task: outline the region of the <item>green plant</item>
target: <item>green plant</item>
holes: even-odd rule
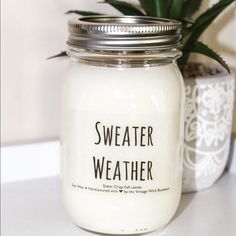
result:
[[[162,17],[174,19],[178,20],[182,22],[182,45],[183,56],[178,60],[178,64],[181,69],[188,63],[190,54],[193,53],[199,53],[204,55],[218,62],[229,72],[229,68],[225,62],[218,53],[215,52],[215,51],[199,40],[199,38],[202,34],[220,13],[228,6],[236,0],[220,0],[214,5],[208,9],[193,21],[192,17],[194,13],[198,10],[203,0],[139,0],[141,7],[142,8],[138,8],[132,4],[124,1],[116,0],[106,0],[97,3],[104,4],[108,4],[110,5],[125,15],[139,15],[144,16],[144,15],[156,17]],[[73,13],[84,16],[91,15],[101,15],[102,13],[86,11],[76,10],[71,10],[65,13],[69,14]],[[65,55],[65,51],[59,54],[55,56],[60,56]]]

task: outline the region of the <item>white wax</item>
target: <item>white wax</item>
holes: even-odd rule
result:
[[[182,143],[183,135],[182,131],[183,119],[183,84],[181,75],[175,63],[155,67],[137,68],[122,68],[102,67],[80,64],[76,62],[72,62],[69,67],[68,72],[63,84],[62,103],[62,122],[61,131],[62,167],[61,172],[63,199],[65,207],[75,224],[83,228],[98,232],[112,234],[128,234],[149,232],[164,227],[174,215],[179,202],[181,191],[182,167]]]

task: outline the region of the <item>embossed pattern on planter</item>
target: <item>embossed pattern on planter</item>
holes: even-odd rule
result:
[[[185,80],[185,121],[184,144],[184,158],[183,181],[183,192],[195,191],[210,187],[220,176],[225,168],[228,156],[229,150],[231,132],[234,97],[234,76],[232,74],[217,76],[215,78],[201,79],[201,78]]]

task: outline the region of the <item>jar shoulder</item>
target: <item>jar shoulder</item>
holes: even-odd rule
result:
[[[68,70],[67,76],[65,77],[63,87],[63,94],[71,105],[80,107],[85,106],[94,106],[95,103],[100,105],[96,106],[117,106],[117,109],[132,109],[131,107],[138,109],[148,108],[152,109],[158,106],[159,109],[165,109],[173,107],[178,103],[183,93],[183,82],[182,77],[176,65],[173,63],[171,64],[156,67],[134,68],[121,68],[101,67],[77,64],[72,64]]]

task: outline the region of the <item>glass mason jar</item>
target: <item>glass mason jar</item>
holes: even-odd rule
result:
[[[180,47],[180,36],[181,25],[178,21],[146,17],[123,17],[93,16],[70,20],[69,25],[68,54],[71,58],[67,73],[62,86],[61,146],[62,152],[61,171],[63,200],[66,210],[75,224],[85,229],[102,233],[113,234],[138,234],[160,229],[171,220],[178,206],[181,193],[182,168],[183,116],[184,87],[181,74],[176,64],[176,59],[181,56]]]

